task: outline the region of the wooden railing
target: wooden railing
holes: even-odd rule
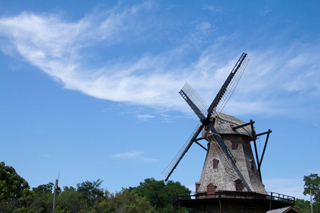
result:
[[[202,199],[241,199],[264,200],[277,201],[287,203],[293,205],[295,201],[295,197],[290,196],[277,193],[273,192],[267,195],[251,192],[247,192],[227,191],[218,191],[213,194],[209,194],[205,192],[203,193],[197,193],[189,195],[178,195],[180,194],[175,195],[172,199],[172,204],[174,204],[179,201],[187,200]]]
[[[295,201],[295,197],[290,196],[277,193],[273,192],[272,191],[268,197],[266,197],[270,200],[273,200],[285,202],[289,203],[294,204]]]

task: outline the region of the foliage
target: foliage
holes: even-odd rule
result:
[[[18,175],[13,167],[9,166],[6,166],[4,162],[0,162],[0,212],[10,212],[21,207],[26,201],[27,196],[28,198],[29,192],[29,185],[25,179]]]
[[[87,181],[80,183],[77,184],[77,193],[78,191],[81,195],[83,201],[84,200],[87,206],[93,208],[94,204],[98,199],[102,198],[104,194],[103,189],[100,188],[101,185],[103,181],[99,179],[96,181],[92,181],[94,182]]]
[[[307,212],[309,213],[311,211],[310,208],[310,202],[302,199],[296,199],[295,202],[294,208],[298,210],[302,213]]]
[[[154,207],[152,207],[150,203],[145,197],[139,197],[135,190],[123,189],[119,192],[114,193],[116,194],[111,194],[106,197],[105,200],[102,201],[99,206],[103,210],[100,212],[109,213],[113,212],[118,213],[126,212],[131,213],[151,213],[156,212]]]
[[[304,190],[303,194],[306,195],[310,195],[310,191],[311,191],[313,196],[313,200],[318,203],[320,203],[320,176],[319,178],[318,174],[311,174],[308,176],[304,176],[304,179],[303,179],[305,183],[304,186]]]
[[[47,183],[49,184],[38,185],[40,186],[33,188],[33,191],[37,193],[41,192],[46,193],[51,193],[53,190],[54,184],[51,182]]]
[[[109,213],[113,212],[118,213],[126,212],[131,213],[140,213],[173,212],[173,208],[171,204],[172,197],[176,194],[190,195],[190,191],[179,183],[170,181],[166,183],[163,181],[157,181],[153,178],[149,178],[140,183],[137,187],[124,188],[119,192],[111,193],[101,188],[102,180],[80,182],[74,187],[64,187],[62,191],[58,191],[57,199],[56,213]],[[4,212],[23,213],[51,213],[53,205],[54,184],[51,182],[34,187],[31,191],[27,182],[17,174],[13,167],[6,166],[4,162],[0,162],[0,213]]]
[[[320,212],[320,177],[317,175],[319,174],[311,174],[309,175],[304,177],[303,179],[305,183],[304,186],[304,190],[303,194],[305,195],[309,195],[312,194],[313,199],[312,203],[313,207],[313,212]],[[311,208],[310,201],[308,201],[300,199],[296,199],[294,208],[295,207],[298,210],[303,213],[306,212],[311,212]]]
[[[302,213],[307,213],[311,212],[311,210],[310,201],[308,201],[301,199],[296,199],[294,207],[295,208],[301,212]],[[313,206],[313,212],[320,212],[320,207],[319,203],[314,203]]]
[[[144,182],[141,182],[138,187],[135,188],[135,189],[139,196],[146,197],[149,202],[150,202],[152,206],[156,207],[157,212],[173,212],[173,208],[171,202],[172,197],[177,194],[184,195],[190,195],[190,190],[184,186],[183,186],[178,182],[168,181],[165,185],[165,181],[158,181],[152,178],[148,178],[150,179],[145,179]]]
[[[37,187],[32,188],[32,198],[30,206],[28,206],[28,210],[29,209],[33,212],[37,212],[41,213],[52,212],[53,200],[53,191],[52,193],[53,188],[53,184],[54,183],[50,182],[47,184],[40,185]]]
[[[57,208],[67,210],[71,213],[75,213],[80,211],[80,210],[85,208],[85,204],[82,199],[83,197],[83,195],[78,192],[77,191],[73,186],[69,187],[65,186],[60,194],[57,199]]]

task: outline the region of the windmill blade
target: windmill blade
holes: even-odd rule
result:
[[[220,101],[223,97],[226,92],[230,90],[232,92],[228,92],[229,96],[229,98],[227,98],[227,100],[229,99],[235,86],[238,83],[234,84],[231,84],[234,87],[231,86],[230,88],[230,82],[231,82],[238,71],[242,65],[243,64],[247,65],[246,64],[248,63],[243,63],[243,62],[246,58],[247,54],[245,53],[243,53],[232,70],[228,77],[220,89],[218,93],[208,109],[208,116],[210,116],[215,110]]]
[[[189,105],[199,118],[201,120],[205,119],[204,113],[205,111],[206,113],[207,105],[205,102],[197,92],[187,83],[185,83],[185,84],[179,93],[183,98]]]
[[[226,104],[232,95],[242,76],[248,64],[250,59],[246,57],[243,61],[241,65],[236,73],[232,79],[223,96],[220,100],[221,101],[217,104],[216,111],[218,112],[222,112]]]
[[[228,148],[225,144],[225,143],[221,137],[218,133],[214,128],[212,124],[211,123],[209,124],[208,125],[210,129],[213,134],[214,137],[219,144],[222,148],[228,157],[232,162],[235,166],[236,162],[236,160]]]
[[[166,182],[179,163],[191,146],[193,142],[194,142],[201,131],[203,127],[203,125],[198,125],[191,136],[189,138],[172,161],[170,163],[162,173],[164,175],[165,179]]]

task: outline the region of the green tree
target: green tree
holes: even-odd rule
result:
[[[320,176],[319,178],[318,174],[311,174],[307,176],[304,176],[304,179],[303,179],[305,183],[304,186],[304,190],[303,194],[306,195],[310,195],[310,191],[311,193],[312,191],[313,199],[315,202],[320,204]]]
[[[301,212],[302,213],[309,213],[311,211],[310,206],[310,202],[302,199],[296,199],[295,202],[294,208],[295,208]]]
[[[81,211],[79,210],[83,210],[86,207],[83,201],[83,195],[77,191],[74,187],[66,187],[68,186],[64,187],[62,192],[59,195],[57,199],[57,208],[62,209],[71,213],[76,213]]]
[[[313,199],[312,203],[313,207],[313,212],[320,212],[320,176],[319,178],[318,174],[311,174],[309,175],[304,177],[303,179],[305,183],[304,186],[304,190],[303,194],[305,195],[309,195],[311,194],[313,195]],[[298,210],[303,213],[306,212],[306,213],[311,211],[311,208],[310,201],[308,201],[301,199],[296,199],[294,207]]]
[[[105,198],[99,205],[100,212],[107,213],[156,213],[155,209],[145,197],[141,197],[137,194],[135,190],[123,189],[119,192],[117,192],[113,194],[109,194],[107,191]]]
[[[9,166],[6,166],[4,162],[0,162],[0,212],[11,212],[15,209],[18,209],[24,206],[25,202],[29,195],[29,185],[25,179],[18,175],[16,171],[13,167]]]
[[[44,184],[37,186],[39,187],[35,187],[34,186],[33,191],[37,192],[52,193],[53,191],[54,184],[51,182],[47,183],[49,184]]]
[[[33,187],[32,190],[32,198],[30,206],[27,208],[29,209],[33,212],[38,213],[50,213],[52,212],[53,202],[53,188],[54,184],[51,182],[47,183],[49,184],[44,184],[40,185],[37,187]]]
[[[158,181],[152,178],[149,178],[144,180],[144,182],[142,182],[135,188],[131,188],[136,190],[137,194],[142,197],[146,197],[146,198],[151,204],[153,206],[156,208],[157,212],[173,212],[173,209],[171,201],[172,197],[177,194],[189,196],[190,194],[190,190],[184,186],[183,186],[178,182],[168,181],[166,184],[163,180],[159,181]]]
[[[294,208],[295,208],[301,212],[302,213],[310,213],[311,211],[310,201],[305,200],[301,199],[296,199],[295,202]],[[313,212],[317,213],[320,212],[320,207],[319,203],[313,203]]]
[[[85,202],[87,208],[90,209],[94,208],[99,202],[103,197],[104,193],[104,190],[100,187],[103,181],[99,179],[96,181],[92,181],[94,182],[87,181],[80,183],[77,184],[77,193],[78,191],[81,195],[82,200]]]

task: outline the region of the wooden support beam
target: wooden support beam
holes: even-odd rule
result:
[[[207,151],[207,148],[206,148],[196,140],[194,142],[204,149],[205,150]]]
[[[269,129],[266,133],[267,135],[264,147],[260,161],[260,166],[258,167],[261,167],[262,161],[264,156],[268,141],[269,137],[269,136],[272,131]]]
[[[255,132],[253,124],[255,123],[251,120],[250,119],[250,123],[252,131],[252,136],[254,144],[255,152],[255,153],[257,164],[258,173],[262,182],[262,178],[260,168],[260,164],[258,154],[256,142],[256,140],[257,134],[256,136]]]
[[[232,130],[234,130],[250,125],[252,125],[256,122],[251,120],[249,121],[251,122],[243,124],[238,126],[232,127]]]

